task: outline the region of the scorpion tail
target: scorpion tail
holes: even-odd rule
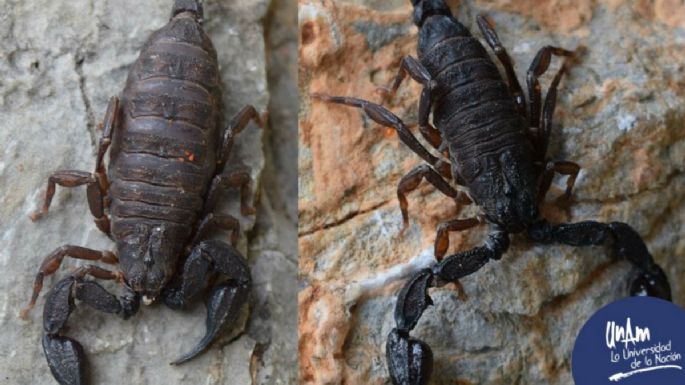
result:
[[[196,19],[201,22],[203,18],[203,9],[201,1],[197,0],[175,0],[174,6],[173,6],[171,14],[171,18],[183,12],[189,12],[194,14]]]
[[[636,274],[629,280],[629,291],[632,296],[650,296],[672,301],[672,296],[670,284],[666,275],[650,254],[643,240],[637,232],[626,223],[619,222],[605,223],[590,221],[553,225],[543,220],[535,224],[529,228],[529,235],[533,240],[545,243],[558,243],[576,246],[601,245],[608,241],[613,243],[614,258],[631,262],[636,268]]]
[[[439,15],[452,16],[451,10],[444,0],[411,0],[412,4],[414,7],[414,22],[417,26],[421,27],[426,18],[430,16]]]

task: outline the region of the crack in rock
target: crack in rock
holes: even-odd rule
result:
[[[326,223],[313,229],[308,229],[303,231],[298,234],[298,237],[303,237],[318,232],[326,230],[332,228],[340,226],[357,216],[365,214],[374,211],[379,208],[389,203],[389,200],[384,200],[366,209],[358,210],[349,213],[342,218],[338,220],[332,222]]]
[[[77,73],[79,80],[79,88],[82,100],[84,104],[86,113],[86,127],[90,137],[92,147],[96,145],[96,128],[95,118],[91,102],[87,94],[85,84],[86,80],[83,71],[82,67],[85,59],[81,53],[78,53],[75,58],[75,72]]]

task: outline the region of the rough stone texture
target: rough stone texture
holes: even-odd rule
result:
[[[42,307],[47,290],[79,262],[67,259],[59,272],[46,280],[46,287],[28,321],[21,320],[17,313],[29,299],[33,278],[43,257],[59,245],[72,244],[112,250],[113,244],[95,228],[87,207],[85,188],[58,189],[49,216],[33,224],[27,215],[41,203],[48,175],[56,169],[92,170],[101,120],[109,97],[119,93],[123,88],[129,65],[135,60],[148,35],[167,22],[173,1],[86,1],[54,2],[41,0],[11,1],[3,3],[0,23],[0,113],[0,149],[0,226],[2,278],[0,282],[0,321],[1,335],[0,371],[3,384],[54,384],[40,346]],[[252,300],[238,323],[204,354],[183,366],[172,367],[168,363],[195,344],[204,333],[204,307],[200,302],[187,312],[175,312],[159,304],[144,308],[129,322],[88,309],[77,308],[69,322],[69,334],[81,341],[89,357],[92,384],[114,384],[124,379],[133,384],[203,383],[276,384],[293,383],[296,377],[295,358],[282,353],[295,350],[295,247],[282,240],[294,237],[294,224],[287,214],[294,211],[295,193],[287,190],[266,194],[257,193],[288,165],[272,165],[263,155],[271,149],[269,137],[293,131],[296,123],[293,111],[290,120],[273,121],[268,131],[249,126],[238,138],[230,166],[249,166],[257,183],[254,190],[259,216],[240,218],[244,231],[239,247],[249,259],[254,281]],[[262,111],[272,106],[279,116],[295,110],[268,85],[263,22],[271,2],[267,0],[205,1],[205,27],[218,51],[224,87],[225,116],[230,117],[249,102]],[[278,72],[283,83],[294,82],[295,69],[292,59],[268,70]],[[237,193],[227,193],[222,211],[238,215]],[[295,41],[294,9],[290,10],[292,16],[290,41]],[[274,1],[273,7],[282,7],[283,1]],[[296,147],[294,136],[287,146]],[[116,292],[116,284],[104,284]]]
[[[292,96],[297,92],[297,4],[291,0],[274,0],[267,16],[268,24],[266,32],[268,80],[270,93],[269,112],[270,129],[265,137],[266,159],[262,189],[264,206],[271,206],[270,215],[257,223],[257,228],[263,231],[260,241],[262,253],[257,253],[260,264],[253,269],[253,276],[263,275],[263,283],[257,291],[262,292],[260,306],[256,306],[254,311],[258,315],[250,324],[250,334],[265,342],[267,349],[263,351],[254,384],[297,384],[297,355],[295,354],[297,343],[297,196],[297,119],[298,99]]]
[[[438,223],[456,217],[467,217],[478,211],[476,207],[459,208],[426,184],[409,196],[410,227],[400,235],[401,217],[395,192],[399,178],[422,161],[399,142],[396,133],[367,120],[359,110],[312,101],[308,95],[313,92],[356,96],[380,102],[376,88],[391,83],[403,55],[415,54],[416,29],[410,21],[411,9],[407,0],[300,1],[300,73],[299,232],[301,289],[299,294],[300,376],[306,384],[386,384],[385,339],[392,327],[395,296],[408,274],[433,263],[432,245]],[[557,178],[542,213],[552,221],[617,220],[630,222],[644,237],[649,248],[671,280],[675,302],[685,306],[685,172],[685,25],[681,3],[673,1],[481,1],[449,2],[459,19],[479,37],[475,16],[485,10],[495,21],[499,35],[515,61],[520,80],[539,47],[549,44],[572,48],[582,44],[590,49],[562,83],[550,151],[551,157],[579,162],[583,168],[568,209],[553,202],[566,182]],[[578,248],[534,245],[523,236],[513,236],[511,249],[500,262],[491,262],[476,274],[461,280],[468,300],[461,301],[453,284],[430,292],[436,305],[427,309],[413,334],[431,345],[435,354],[434,384],[571,384],[570,356],[579,327],[600,307],[627,294],[627,282],[633,271],[629,263],[610,261],[607,247]],[[393,100],[385,104],[409,124],[415,124],[420,85],[406,80]],[[450,252],[467,249],[483,242],[485,228],[452,235]],[[545,75],[544,86],[552,79]]]

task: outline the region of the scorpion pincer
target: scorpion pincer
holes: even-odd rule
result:
[[[116,243],[116,252],[102,251],[71,245],[61,246],[45,258],[37,274],[30,303],[21,313],[24,317],[35,304],[45,277],[56,272],[65,257],[111,264],[112,270],[89,264],[79,268],[58,282],[47,296],[43,317],[44,336],[42,342],[47,361],[54,377],[62,385],[84,384],[85,354],[79,342],[62,334],[76,299],[98,310],[128,318],[138,312],[140,301],[149,304],[159,298],[173,309],[184,307],[205,291],[210,282],[214,282],[207,298],[206,334],[196,346],[172,363],[178,364],[188,361],[203,351],[215,338],[223,325],[233,321],[248,298],[251,282],[250,272],[245,259],[235,247],[240,231],[239,221],[232,216],[214,213],[220,193],[227,188],[239,188],[241,193],[241,213],[247,216],[255,213],[248,200],[251,180],[249,169],[223,173],[235,136],[253,119],[261,128],[263,121],[253,106],[244,107],[224,129],[221,80],[214,46],[202,27],[203,7],[197,0],[176,0],[168,23],[150,37],[130,71],[123,94],[111,98],[104,119],[94,173],[72,170],[57,171],[50,176],[43,207],[31,217],[35,220],[47,213],[57,185],[71,187],[86,185],[89,207],[98,228]],[[99,279],[120,281],[126,292],[118,298],[87,276]],[[209,230],[218,227],[232,232],[231,245],[207,238]],[[111,143],[110,161],[107,171],[103,159]]]
[[[506,83],[481,43],[454,17],[444,0],[412,0],[414,22],[418,27],[418,58],[404,57],[390,91],[394,93],[407,74],[424,87],[420,97],[418,117],[420,134],[440,153],[448,155],[448,160],[437,157],[423,147],[398,117],[380,105],[358,98],[313,94],[321,100],[360,108],[373,121],[396,130],[400,139],[427,163],[414,168],[399,183],[397,192],[405,228],[408,223],[406,194],[416,189],[422,180],[426,180],[444,194],[463,204],[476,203],[482,210],[483,216],[448,221],[439,226],[434,247],[437,264],[414,274],[399,293],[394,315],[396,326],[390,333],[386,345],[388,368],[393,383],[399,385],[427,384],[431,371],[433,354],[427,344],[409,335],[431,300],[427,289],[473,274],[491,260],[499,260],[509,247],[509,234],[526,231],[532,240],[543,243],[558,243],[577,246],[612,244],[614,258],[628,260],[636,266],[636,274],[630,281],[630,295],[647,295],[671,300],[671,290],[665,273],[655,262],[638,233],[627,224],[619,222],[605,223],[591,221],[563,224],[551,224],[541,217],[538,208],[549,189],[555,172],[568,176],[565,196],[569,197],[580,167],[573,162],[548,160],[547,151],[558,85],[579,52],[546,45],[537,54],[527,72],[528,102],[516,77],[511,60],[487,17],[480,15],[477,20],[484,37],[506,71]],[[466,230],[483,223],[489,224],[491,231],[484,245],[443,258],[449,246],[449,232]],[[553,55],[565,59],[552,81],[543,104],[538,77],[547,71]],[[457,191],[447,180],[462,186],[468,193]],[[434,127],[428,120],[432,111]]]

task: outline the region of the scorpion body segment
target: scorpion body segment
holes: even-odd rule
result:
[[[458,280],[476,272],[491,260],[499,260],[509,248],[510,234],[526,231],[532,241],[580,246],[611,244],[614,259],[629,260],[637,269],[628,286],[631,295],[649,295],[671,300],[671,290],[665,273],[655,262],[638,233],[625,223],[615,222],[608,224],[591,221],[566,224],[551,224],[541,217],[538,207],[542,203],[556,173],[567,176],[566,198],[570,193],[581,166],[569,161],[552,161],[546,156],[559,82],[583,48],[572,51],[550,45],[540,49],[527,71],[528,102],[516,77],[511,60],[487,17],[480,15],[478,19],[479,28],[505,70],[506,82],[480,42],[454,17],[444,0],[411,0],[414,7],[414,21],[418,28],[418,59],[408,56],[402,59],[399,71],[387,94],[392,95],[407,75],[423,85],[418,111],[419,132],[429,144],[448,160],[429,152],[399,118],[381,105],[353,97],[312,94],[317,99],[359,108],[373,121],[396,130],[401,141],[428,163],[417,166],[402,178],[397,189],[404,226],[408,226],[408,205],[406,194],[415,190],[423,179],[460,204],[476,203],[483,213],[473,218],[454,219],[440,224],[435,241],[435,256],[438,262],[431,268],[416,272],[399,293],[395,311],[396,327],[388,334],[386,354],[390,378],[395,385],[420,385],[429,382],[433,354],[427,344],[409,336],[427,307],[433,303],[427,289]],[[468,229],[487,222],[491,230],[484,245],[445,257],[449,244],[449,233]],[[553,56],[563,57],[564,61],[552,80],[543,104],[538,78],[548,70]],[[449,183],[450,179],[467,191],[458,191]],[[428,120],[432,112],[434,126]]]
[[[119,259],[126,276],[137,278],[129,282],[134,290],[155,297],[171,277],[185,243],[191,235],[198,218],[202,213],[205,195],[216,166],[217,143],[222,121],[221,85],[215,49],[199,22],[195,13],[184,11],[175,15],[168,24],[151,36],[131,70],[120,101],[119,125],[112,138],[109,173],[111,206],[112,236],[120,250]]]
[[[94,173],[72,170],[57,171],[50,176],[43,208],[32,215],[34,221],[47,213],[57,184],[64,187],[87,186],[88,203],[97,226],[116,243],[116,252],[100,251],[72,245],[62,246],[46,257],[36,277],[30,304],[21,312],[24,317],[34,305],[42,288],[44,277],[56,273],[65,257],[106,263],[121,269],[110,270],[91,264],[80,267],[55,285],[47,297],[44,309],[44,327],[43,348],[53,376],[62,385],[85,384],[86,355],[79,342],[62,334],[77,299],[95,309],[127,319],[138,311],[140,303],[149,304],[161,297],[164,303],[174,309],[183,308],[206,291],[208,284],[212,284],[207,299],[206,333],[201,342],[171,364],[181,364],[201,353],[215,338],[223,325],[231,323],[247,300],[251,284],[250,271],[243,256],[234,248],[240,229],[238,219],[214,212],[219,193],[228,188],[240,188],[242,215],[250,215],[256,212],[247,201],[251,179],[249,171],[241,170],[223,173],[235,136],[253,119],[260,127],[264,123],[253,106],[246,106],[223,128],[222,86],[215,48],[202,27],[202,6],[197,0],[176,0],[168,23],[149,38],[131,69],[121,97],[112,97],[106,112]],[[118,297],[88,278],[93,278],[119,281],[126,293]],[[231,231],[231,246],[221,241],[205,239],[209,230],[216,227]],[[103,159],[110,148],[109,169],[105,167]]]
[[[511,232],[522,231],[525,224],[533,223],[537,216],[537,208],[535,203],[537,178],[531,155],[533,151],[532,145],[526,133],[526,121],[517,110],[514,100],[496,66],[481,43],[446,9],[430,12],[422,9],[434,5],[424,1],[415,9],[418,14],[423,15],[419,24],[418,58],[433,80],[431,87],[431,98],[433,102],[433,121],[449,151],[453,178],[461,180],[475,203],[482,207],[488,219]]]

